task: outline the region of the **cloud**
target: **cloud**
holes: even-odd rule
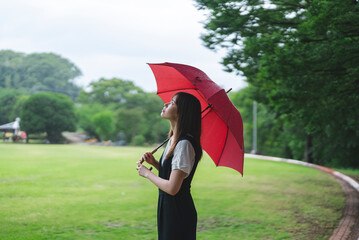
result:
[[[83,76],[75,81],[84,86],[102,77],[117,77],[133,81],[142,88],[153,91],[156,87],[152,73],[146,63],[151,62],[176,62],[192,65],[204,71],[211,77],[216,76],[219,80],[212,78],[220,85],[232,84],[234,88],[244,87],[245,83],[237,76],[222,71],[222,67],[219,63],[221,55],[204,48],[199,37],[203,31],[202,26],[199,22],[205,18],[194,6],[194,1],[188,0],[175,1],[171,0],[137,0],[129,1],[107,0],[65,0],[61,1],[49,0],[2,0],[2,5],[0,11],[0,49],[9,49],[26,53],[39,52],[53,52],[71,60],[82,70]]]

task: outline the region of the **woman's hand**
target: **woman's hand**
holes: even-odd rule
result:
[[[144,161],[151,165],[155,166],[156,161],[157,162],[153,156],[154,155],[150,152],[145,152],[147,153],[144,153],[140,161],[141,161],[142,164]]]
[[[139,162],[137,162],[138,167],[137,165],[136,169],[139,170],[141,164],[142,167],[143,162],[147,162],[149,164],[153,166],[158,170],[159,168],[159,162],[153,157],[153,153],[149,152],[145,152],[147,153],[144,153]],[[151,167],[147,170],[151,171],[152,169],[152,167]],[[143,175],[140,174],[140,170],[139,173],[142,177]],[[146,166],[145,168],[147,169]],[[144,177],[146,177],[145,175]]]
[[[136,168],[138,172],[139,175],[143,177],[148,178],[149,174],[151,173],[150,169],[149,169],[143,165],[142,164],[140,160],[138,163],[137,161],[137,166]]]

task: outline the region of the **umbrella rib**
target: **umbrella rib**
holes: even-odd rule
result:
[[[159,94],[168,93],[171,92],[175,92],[183,90],[195,90],[195,91],[198,89],[194,88],[182,88],[180,89],[175,89],[159,92],[156,93]]]
[[[212,112],[213,108],[211,107],[209,107],[209,111],[208,109],[207,113],[205,113],[205,114],[202,118],[202,119],[206,117],[208,114]],[[203,114],[207,109],[206,109],[201,112]],[[207,108],[208,108],[208,107],[207,106]]]
[[[204,110],[203,109],[201,113],[204,113],[207,109],[211,108],[212,110],[212,106],[213,105],[209,104],[208,105]]]
[[[224,152],[225,147],[228,139],[228,134],[229,128],[227,125],[227,130],[226,137],[222,150],[222,151],[219,158],[218,162],[216,164],[217,168],[218,167],[220,160],[221,159]]]

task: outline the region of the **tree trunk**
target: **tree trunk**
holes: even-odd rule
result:
[[[313,163],[312,152],[312,137],[311,135],[307,135],[306,138],[305,156],[305,161],[308,163]]]

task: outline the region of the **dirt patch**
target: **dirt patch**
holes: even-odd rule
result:
[[[224,228],[233,227],[241,225],[240,220],[236,218],[222,217],[214,216],[210,216],[212,217],[204,218],[200,218],[197,224],[197,232],[202,232],[218,228]]]
[[[123,224],[125,223],[119,222],[108,222],[107,224],[106,222],[106,227],[111,228],[119,228],[125,225]]]

